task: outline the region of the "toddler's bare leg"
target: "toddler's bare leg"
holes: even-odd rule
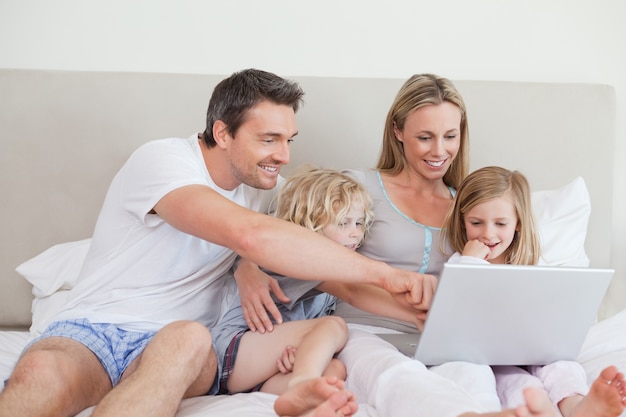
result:
[[[286,374],[278,374],[267,380],[261,387],[260,391],[279,395],[285,393],[289,388],[298,384],[299,383],[294,384],[292,381],[293,372]],[[331,376],[336,378],[339,380],[345,380],[346,376],[346,369],[344,364],[340,360],[333,358],[330,363],[322,375],[322,376],[327,377]],[[300,383],[305,380],[298,382]]]
[[[344,364],[340,360],[333,358],[324,372],[322,376],[328,377],[331,376],[341,380],[345,381],[347,375],[346,372],[346,368]]]

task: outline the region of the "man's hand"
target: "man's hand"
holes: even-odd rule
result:
[[[392,294],[397,301],[401,304],[415,309],[427,311],[430,307],[437,283],[436,277],[432,275],[406,271],[396,270],[397,273],[390,278],[384,281],[383,288]]]
[[[242,259],[234,275],[237,283],[244,318],[251,331],[263,333],[273,331],[273,325],[268,313],[271,315],[278,324],[282,323],[282,317],[270,294],[273,293],[280,302],[288,302],[290,301],[280,287],[277,281],[261,270],[257,265]]]

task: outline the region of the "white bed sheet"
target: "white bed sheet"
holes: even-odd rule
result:
[[[30,336],[30,332],[14,331],[0,331],[0,380],[2,383],[0,389],[4,389],[4,382],[8,377],[17,360],[20,353],[28,341]]]
[[[585,369],[590,383],[594,380],[603,368],[610,365],[616,365],[622,372],[626,371],[626,309],[608,319],[595,324],[591,329],[580,353],[579,360]],[[260,393],[213,397],[200,397],[184,400],[176,417],[197,417],[210,415],[216,417],[238,417],[242,416],[275,417],[273,410],[273,404],[276,397],[273,395]],[[30,332],[8,331],[1,331],[0,336],[0,377],[2,381],[7,379],[21,351],[30,338]],[[366,404],[360,404],[358,416],[377,417],[378,413]],[[91,408],[79,414],[79,417],[88,417],[91,413]],[[621,416],[626,417],[626,411]]]

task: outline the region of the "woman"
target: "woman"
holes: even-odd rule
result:
[[[378,259],[400,268],[438,276],[446,257],[437,249],[440,230],[446,212],[452,201],[454,190],[468,173],[469,134],[465,106],[461,96],[449,80],[429,74],[411,76],[399,91],[387,115],[383,136],[382,150],[375,170],[361,171],[347,171],[368,188],[374,200],[375,220],[367,240],[358,252],[372,258]],[[382,326],[406,332],[417,332],[415,326],[397,322],[391,322],[357,310],[342,302],[338,307],[336,314],[346,318],[348,322]]]

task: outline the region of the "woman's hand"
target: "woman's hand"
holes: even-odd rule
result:
[[[423,331],[425,322],[428,312],[428,310],[419,310],[416,314],[415,318],[415,322],[417,329],[421,332]]]
[[[244,318],[251,331],[263,333],[273,331],[273,325],[268,313],[271,315],[278,324],[282,323],[282,317],[270,294],[273,293],[279,301],[286,303],[290,301],[280,287],[276,279],[271,277],[260,269],[256,264],[242,259],[234,274],[237,284]]]

